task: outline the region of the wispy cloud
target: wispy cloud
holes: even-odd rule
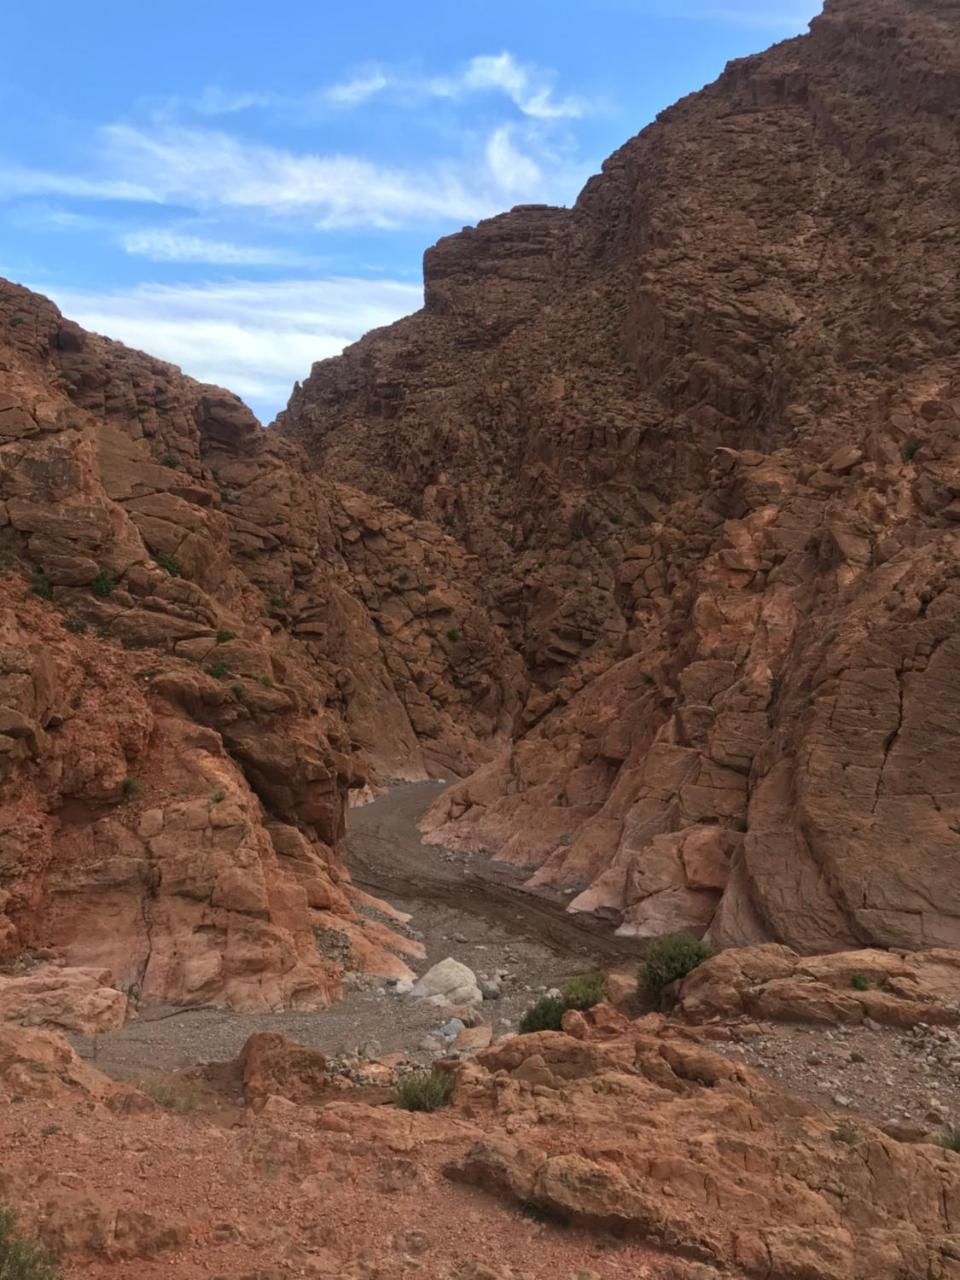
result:
[[[410,170],[381,165],[358,156],[302,153],[249,142],[223,131],[163,125],[144,127],[117,123],[101,131],[103,176],[76,176],[24,170],[0,172],[0,189],[20,195],[46,196],[68,192],[77,197],[123,200],[177,206],[203,212],[227,209],[256,211],[266,216],[307,218],[319,229],[362,226],[385,227],[440,221],[471,222],[499,211],[508,198],[570,198],[576,189],[561,166],[551,165],[552,188],[547,191],[536,159],[519,151],[509,127],[497,128],[489,139],[483,164],[457,158]],[[209,261],[254,261],[249,257],[191,258]],[[168,241],[168,257],[179,247]]]
[[[822,0],[782,0],[775,4],[759,4],[754,0],[738,3],[734,0],[723,5],[706,5],[686,14],[681,11],[679,15],[725,22],[759,31],[783,35],[800,33],[806,26],[822,9]]]
[[[263,417],[271,417],[285,403],[294,381],[306,376],[313,361],[334,355],[371,328],[386,324],[418,308],[423,300],[421,287],[398,281],[332,277],[317,280],[235,281],[223,284],[173,285],[144,284],[128,289],[101,293],[43,286],[64,313],[86,327],[173,362],[199,380],[229,387],[248,400]]]
[[[300,256],[271,247],[240,245],[226,241],[217,241],[164,228],[147,228],[122,235],[121,244],[126,254],[144,257],[157,262],[203,263],[225,265],[293,265],[303,260]]]
[[[583,116],[591,108],[585,100],[571,96],[558,98],[554,94],[552,73],[534,64],[521,62],[508,50],[495,55],[477,55],[452,74],[431,76],[405,73],[380,67],[364,69],[349,79],[320,90],[320,100],[339,107],[358,107],[383,93],[400,102],[415,105],[431,98],[459,100],[473,94],[494,93],[504,96],[525,116],[543,120],[573,119]]]

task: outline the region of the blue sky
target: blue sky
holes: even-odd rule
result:
[[[173,361],[198,378],[221,383],[240,393],[266,422],[284,404],[294,380],[367,330],[420,306],[421,254],[437,237],[522,202],[570,204],[602,159],[673,101],[716,77],[726,61],[803,31],[821,5],[814,0],[375,0],[165,0],[159,5],[116,0],[48,0],[46,6],[10,5],[3,18],[0,89],[0,273],[47,294],[81,324]]]

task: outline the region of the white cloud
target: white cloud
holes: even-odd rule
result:
[[[102,130],[104,176],[91,178],[18,170],[14,180],[0,171],[0,186],[21,195],[45,196],[69,191],[74,195],[180,206],[204,213],[225,209],[255,211],[266,216],[307,219],[320,229],[361,226],[389,227],[439,221],[469,223],[501,211],[506,200],[570,199],[576,192],[570,171],[552,161],[549,184],[535,159],[516,150],[509,126],[498,127],[487,142],[484,166],[473,158],[441,161],[419,170],[388,167],[358,156],[300,153],[246,141],[224,131],[159,124],[149,128],[117,123]],[[250,256],[230,257],[230,246],[217,246],[221,256],[190,260],[252,262]],[[531,121],[528,145],[545,146],[538,123]],[[165,252],[174,257],[178,249],[171,242]]]
[[[153,261],[231,265],[291,265],[303,259],[275,248],[240,245],[224,241],[216,241],[163,228],[148,228],[125,234],[120,241],[124,250],[129,255],[146,257]]]
[[[504,125],[496,130],[489,138],[486,149],[486,160],[489,171],[501,190],[509,194],[532,190],[540,183],[542,176],[539,166],[532,158],[519,151],[513,144],[511,125]]]
[[[552,73],[533,64],[519,62],[508,50],[496,55],[480,55],[472,58],[455,74],[430,77],[397,73],[378,68],[369,69],[346,81],[331,86],[320,93],[323,100],[334,105],[346,107],[360,106],[379,94],[388,92],[399,101],[414,105],[431,98],[458,100],[472,94],[495,92],[505,96],[526,116],[543,120],[581,117],[588,111],[588,103],[575,97],[555,98],[551,87]]]
[[[326,279],[167,286],[146,283],[126,290],[98,293],[43,285],[43,289],[67,315],[85,327],[172,362],[197,379],[225,386],[243,396],[266,419],[285,405],[294,381],[305,377],[313,361],[334,355],[369,329],[387,324],[422,305],[421,287],[388,279],[372,280],[334,277]]]

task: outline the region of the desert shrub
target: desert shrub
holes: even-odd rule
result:
[[[33,573],[31,584],[31,590],[33,594],[44,600],[51,600],[53,595],[53,585],[51,580],[47,574],[42,570],[38,570]]]
[[[829,1136],[833,1142],[840,1144],[855,1145],[858,1140],[858,1132],[850,1125],[842,1122],[837,1128],[831,1131]]]
[[[922,441],[914,437],[907,440],[903,445],[901,450],[902,456],[904,461],[911,461],[922,446]]]
[[[123,800],[129,800],[136,796],[138,789],[138,783],[133,777],[126,777],[122,782],[120,786],[120,793]]]
[[[409,1111],[428,1112],[435,1111],[449,1102],[455,1087],[455,1079],[452,1074],[432,1068],[423,1068],[411,1072],[400,1080],[396,1086],[395,1097],[398,1106]]]
[[[15,315],[8,321],[10,328],[18,328],[22,326],[26,323],[26,317]]]
[[[457,643],[460,638],[460,634],[458,630],[453,628],[447,630],[446,635],[447,639],[452,643]]]
[[[222,659],[217,659],[207,668],[208,674],[217,679],[223,679],[230,674],[230,668],[228,663]]]
[[[567,1005],[562,996],[547,996],[543,997],[521,1017],[519,1028],[520,1034],[527,1034],[546,1030],[557,1031],[561,1029],[562,1018],[567,1009]]]
[[[591,973],[575,977],[568,981],[562,989],[564,1002],[567,1009],[586,1010],[601,1002],[603,998],[603,990],[605,982],[605,973]]]
[[[196,1109],[200,1101],[200,1093],[196,1086],[182,1080],[169,1081],[152,1080],[141,1083],[140,1090],[162,1107],[180,1114],[188,1114]],[[0,1280],[4,1279],[0,1273]]]
[[[235,638],[235,633],[228,629],[221,629],[216,632],[215,641],[217,645],[220,645],[226,643]]]
[[[176,560],[167,553],[162,551],[156,553],[153,558],[156,564],[174,577],[180,577],[180,568]]]
[[[858,991],[863,992],[868,990],[868,982],[866,977],[860,973],[854,973],[851,978],[851,987]]]
[[[272,609],[284,609],[286,606],[286,599],[281,595],[270,595],[269,602]]]
[[[61,619],[61,625],[69,632],[73,634],[83,634],[87,628],[86,622],[82,619],[76,617],[68,616]]]
[[[234,504],[238,500],[236,495],[232,492],[224,489],[220,494],[221,502],[226,505]]]
[[[950,1126],[941,1132],[938,1138],[939,1145],[951,1151],[960,1153],[960,1129],[954,1126]]]
[[[665,986],[685,976],[711,956],[711,951],[708,945],[686,934],[677,934],[661,938],[652,944],[646,955],[641,973],[641,983],[651,997],[660,1002]]]
[[[180,460],[177,454],[173,452],[165,452],[161,457],[160,462],[165,466],[169,468],[177,468],[180,464]]]
[[[16,1230],[16,1216],[10,1208],[0,1206],[0,1280],[61,1280],[62,1274],[48,1253],[42,1246],[19,1235]]]
[[[90,584],[91,593],[98,598],[106,598],[110,596],[116,587],[116,577],[108,568],[102,568]]]
[[[219,789],[214,791],[211,798],[213,803],[218,804],[222,802],[225,798],[225,790]]]

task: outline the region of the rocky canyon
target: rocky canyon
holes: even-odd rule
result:
[[[727,66],[717,82],[677,103],[609,158],[570,208],[522,206],[441,240],[424,254],[424,308],[307,370],[276,422],[264,427],[237,396],[77,325],[36,292],[0,281],[0,1127],[0,1191],[72,1276],[494,1280],[645,1276],[676,1280],[945,1280],[960,1275],[960,1155],[935,1135],[960,1117],[960,327],[960,0],[829,0],[808,34]],[[449,1084],[449,1107],[421,1116],[391,1106],[408,1045],[339,1054],[338,1008],[383,1026],[423,996],[448,1020],[417,1046]],[[566,1008],[560,1029],[517,1035],[513,1011],[585,966],[589,957],[608,973],[601,1002]],[[650,944],[679,933],[702,939],[708,959],[651,1005],[635,983]],[[131,1032],[159,1056],[161,1020],[186,1016],[197,1037],[138,1077],[104,1046]],[[413,987],[425,964],[461,947],[471,967],[458,987]],[[241,1052],[207,1053],[204,1026],[258,1033]],[[848,1124],[850,1063],[882,1092]],[[298,1047],[261,1018],[310,1016],[311,1047]],[[547,948],[494,956],[502,920]],[[837,1077],[814,1089],[801,1071],[825,1053]],[[482,1013],[502,999],[502,1026]]]

